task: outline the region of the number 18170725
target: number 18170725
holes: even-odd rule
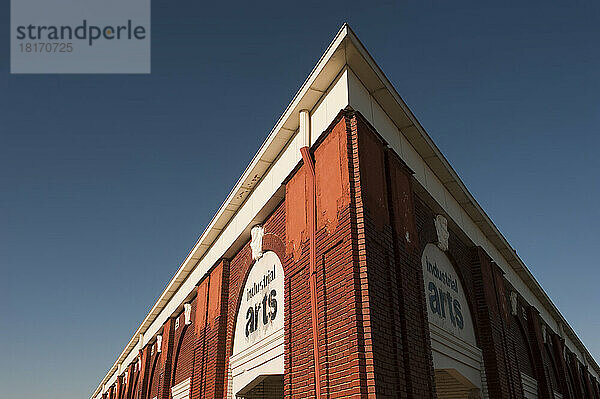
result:
[[[23,53],[68,53],[73,52],[73,48],[72,43],[50,42],[28,42],[26,43],[20,43],[20,51]]]

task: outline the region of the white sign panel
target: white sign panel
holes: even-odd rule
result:
[[[422,263],[424,279],[424,285],[427,304],[429,322],[476,347],[476,342],[473,324],[467,300],[462,286],[455,270],[448,257],[436,245],[428,244],[422,256]]]
[[[256,383],[262,376],[283,374],[284,370],[284,274],[282,264],[277,255],[271,251],[267,251],[257,260],[252,267],[242,292],[242,296],[236,320],[235,336],[232,355],[230,359],[232,392],[236,394]]]
[[[237,354],[265,340],[271,335],[284,327],[283,321],[284,313],[284,276],[282,264],[278,256],[274,252],[268,251],[253,265],[244,288],[236,323],[236,330],[233,353]]]

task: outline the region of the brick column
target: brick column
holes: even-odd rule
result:
[[[396,154],[387,149],[387,145],[365,119],[358,113],[348,113],[351,126],[350,144],[351,182],[355,197],[357,228],[357,248],[358,253],[363,332],[365,339],[366,365],[365,375],[369,397],[389,397],[432,398],[436,395],[429,328],[420,255],[420,245],[416,227],[412,178],[412,172]]]
[[[520,377],[516,358],[508,353],[508,342],[505,321],[507,317],[507,308],[501,271],[492,261],[483,248],[477,246],[473,251],[473,270],[476,311],[476,319],[478,324],[479,340],[483,355],[488,390],[491,398],[520,398],[522,393],[520,386]]]
[[[135,369],[134,365],[135,363],[128,365],[128,371],[126,399],[133,399],[133,396],[136,388],[134,384],[135,376]]]
[[[588,398],[594,398],[594,391],[592,387],[591,380],[591,376],[589,372],[588,366],[584,366],[584,377],[585,387],[587,394]]]
[[[349,397],[373,397],[375,393],[375,388],[370,317],[371,310],[368,303],[368,285],[366,281],[366,262],[364,204],[362,194],[363,188],[361,179],[357,120],[353,111],[344,112],[343,122],[345,127],[350,199],[350,222],[352,263],[344,270],[352,276],[351,281],[347,280],[344,283],[351,286],[352,295],[348,298],[354,302],[348,309],[353,313],[347,314],[348,320],[351,324],[347,326],[351,338],[350,355],[348,364],[353,372],[358,374]],[[335,379],[330,379],[326,385],[330,384]],[[328,326],[328,330],[334,330]],[[316,160],[317,165],[321,162]]]
[[[204,396],[206,398],[222,398],[226,392],[226,372],[225,368],[227,328],[227,321],[229,274],[229,260],[222,260],[220,264],[212,271],[210,276],[209,299],[207,317],[207,322],[210,332],[208,336],[209,356],[211,360],[209,369],[207,371],[207,376],[211,383]]]
[[[600,399],[600,385],[598,381],[594,378],[592,380],[595,396],[596,399]]]
[[[374,370],[376,363],[371,348],[374,340],[371,327],[373,312],[369,304],[365,242],[365,229],[359,165],[358,134],[351,110],[340,112],[312,148],[316,177],[316,289],[321,397],[367,398],[376,396]],[[309,168],[301,165],[286,183],[285,213],[280,221],[272,225],[273,231],[279,230],[278,236],[286,242],[280,253],[285,273],[285,324],[284,397],[289,398],[312,398],[316,397],[310,289],[310,236],[314,233],[308,222],[307,200],[310,193],[307,188]],[[235,303],[246,272],[241,263],[242,257],[236,256],[232,261],[230,302]],[[244,271],[238,274],[234,269],[241,266]],[[285,226],[285,232],[275,225],[280,223]],[[251,258],[243,263],[251,264]],[[235,311],[229,315],[235,317]],[[385,317],[385,313],[376,317]]]
[[[571,352],[567,352],[567,363],[572,375],[574,380],[574,396],[578,398],[583,398],[584,396],[583,388],[581,378],[580,371],[578,365],[579,363],[576,355]]]
[[[163,327],[163,335],[161,353],[159,361],[160,363],[160,370],[162,370],[163,374],[162,384],[159,385],[158,399],[170,399],[171,392],[171,382],[172,374],[171,376],[173,358],[174,340],[175,331],[174,326],[174,318],[168,318]],[[149,399],[142,396],[142,399]],[[149,354],[148,350],[145,351]],[[147,349],[149,349],[148,345]]]
[[[138,379],[139,383],[140,394],[139,399],[147,399],[148,393],[148,386],[150,363],[150,350],[151,346],[147,346],[139,351],[139,357],[141,360],[141,366]]]
[[[387,183],[389,191],[388,200],[392,230],[396,283],[393,288],[398,292],[399,317],[397,337],[403,348],[396,353],[399,371],[403,377],[399,382],[401,387],[405,386],[409,398],[417,398],[434,397],[434,370],[431,349],[431,343],[424,291],[423,273],[420,260],[419,241],[416,225],[412,181],[412,172],[392,151],[388,150],[386,156]]]
[[[121,376],[117,376],[116,385],[116,399],[122,399],[123,393],[123,387],[124,389],[122,378]]]
[[[563,399],[574,399],[573,395],[569,388],[568,382],[569,378],[566,361],[564,355],[564,340],[557,334],[551,333],[552,344],[554,359],[555,357],[560,388],[563,395]]]
[[[543,354],[544,348],[544,344],[539,312],[534,306],[528,306],[527,311],[527,316],[530,346],[531,348],[533,360],[533,366],[535,371],[538,387],[538,396],[542,399],[553,399],[553,392],[551,386],[550,379],[546,372],[544,365],[544,358]]]
[[[201,399],[204,393],[206,376],[206,329],[207,309],[209,289],[209,283],[210,277],[207,277],[199,283],[197,287],[196,306],[196,310],[194,324],[196,339],[194,354],[194,358],[193,375],[191,383],[191,399]]]
[[[207,398],[222,398],[226,390],[225,368],[226,350],[229,271],[229,260],[221,260],[210,273],[208,277],[199,284],[197,290],[195,327],[196,341],[194,353],[194,364],[191,399]]]

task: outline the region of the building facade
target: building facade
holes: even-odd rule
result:
[[[91,399],[308,398],[600,398],[600,368],[513,249],[485,214],[350,28],[344,24],[197,243],[93,394]]]

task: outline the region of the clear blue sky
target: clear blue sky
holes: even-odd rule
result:
[[[153,0],[152,8],[152,74],[148,76],[9,75],[8,36],[0,42],[0,296],[0,384],[4,398],[87,398],[113,362],[343,22],[348,21],[486,211],[522,257],[596,358],[600,359],[599,268],[600,207],[600,163],[598,159],[600,116],[600,7],[598,3],[520,2],[484,6],[481,2],[453,2],[434,7],[417,2],[340,2],[329,5],[304,2],[286,6],[280,4]],[[9,33],[8,0],[1,0],[0,32]]]

